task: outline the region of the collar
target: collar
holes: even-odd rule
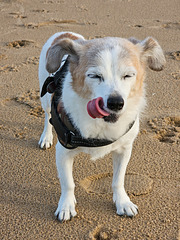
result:
[[[58,137],[59,142],[66,148],[69,149],[73,149],[79,147],[100,147],[108,145],[113,143],[130,131],[130,130],[133,126],[135,122],[135,120],[130,124],[124,134],[116,140],[114,141],[109,140],[105,139],[89,138],[83,138],[80,133],[75,127],[71,121],[68,115],[67,115],[61,102],[59,104],[59,100],[62,94],[62,87],[63,81],[68,69],[68,58],[61,69],[57,71],[54,75],[47,78],[44,83],[41,93],[41,97],[43,97],[47,92],[52,94],[53,92],[54,94],[52,99],[51,108],[51,116],[50,123],[53,125]]]

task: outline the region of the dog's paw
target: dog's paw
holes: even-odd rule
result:
[[[71,218],[76,216],[77,214],[75,210],[75,208],[76,200],[74,196],[72,197],[65,197],[61,196],[57,209],[55,213],[55,215],[60,222],[62,222],[66,221],[71,220]]]
[[[121,216],[125,215],[131,217],[132,217],[138,214],[138,209],[137,205],[136,205],[130,201],[122,203],[116,203],[117,213],[117,214]]]
[[[51,147],[53,143],[53,134],[51,133],[43,132],[40,138],[39,143],[38,143],[40,148],[43,149],[47,149]]]
[[[138,209],[137,205],[136,205],[130,201],[129,197],[128,196],[121,198],[123,197],[118,196],[118,194],[116,195],[114,195],[113,198],[114,203],[116,204],[117,214],[121,216],[127,216],[132,217],[138,214]]]

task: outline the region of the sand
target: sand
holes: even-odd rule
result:
[[[178,194],[179,174],[178,162],[180,157],[179,147],[180,139],[180,42],[180,5],[179,0],[150,0],[91,0],[76,1],[68,0],[43,0],[39,1],[11,0],[0,0],[0,79],[1,83],[0,106],[1,115],[0,124],[0,158],[1,162],[0,213],[1,218],[0,227],[0,239],[119,239],[166,239],[173,240],[178,239],[178,232],[179,198]],[[74,177],[76,185],[75,193],[78,203],[76,208],[78,215],[71,221],[61,224],[55,219],[54,214],[60,195],[60,188],[55,165],[55,149],[56,137],[54,137],[54,146],[50,149],[45,151],[38,149],[38,141],[43,130],[44,114],[41,108],[39,96],[38,69],[38,62],[41,49],[46,40],[57,31],[72,31],[82,34],[88,39],[107,36],[128,37],[133,36],[141,40],[150,35],[157,39],[165,52],[167,61],[166,68],[161,72],[154,72],[148,69],[146,82],[147,100],[148,106],[144,114],[139,135],[134,144],[131,160],[128,166],[126,180],[126,188],[133,202],[139,206],[139,214],[133,218],[116,216],[116,210],[112,200],[111,182],[112,174],[112,160],[110,155],[95,162],[89,161],[88,156],[82,154],[77,156],[74,165]]]

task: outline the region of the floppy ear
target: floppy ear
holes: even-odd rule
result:
[[[74,60],[78,61],[78,53],[81,51],[82,45],[70,39],[66,38],[66,39],[59,40],[59,41],[48,49],[47,53],[46,64],[46,68],[49,73],[53,73],[57,71],[60,66],[61,62],[62,59],[64,55],[71,55]]]
[[[140,46],[142,53],[141,52],[142,57],[142,61],[145,61],[151,70],[160,71],[164,68],[166,62],[164,54],[162,49],[157,41],[151,37],[149,37],[142,41],[137,40],[134,38],[130,38],[129,41],[138,46]]]
[[[136,44],[141,42],[141,41],[133,37],[128,38],[129,41],[136,45]]]

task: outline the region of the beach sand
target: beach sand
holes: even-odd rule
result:
[[[54,0],[27,1],[23,0],[0,0],[0,79],[1,83],[0,106],[1,115],[0,124],[0,158],[1,162],[0,213],[1,218],[0,227],[0,239],[80,239],[122,239],[126,240],[135,239],[166,239],[173,240],[178,239],[178,216],[179,198],[178,194],[179,174],[178,162],[180,157],[179,147],[180,139],[180,17],[180,4],[178,0],[145,1],[141,0],[94,0],[90,1]],[[139,208],[139,214],[133,218],[116,216],[116,210],[112,200],[111,182],[112,174],[112,160],[111,155],[93,162],[84,154],[77,155],[74,165],[75,194],[77,201],[77,217],[68,222],[62,224],[56,220],[54,215],[60,195],[60,187],[55,164],[55,151],[56,137],[54,132],[54,146],[46,151],[39,149],[38,142],[43,129],[44,117],[39,98],[38,67],[39,56],[43,45],[52,34],[62,31],[71,31],[79,33],[88,39],[107,36],[112,36],[129,38],[133,36],[139,39],[144,39],[148,36],[152,36],[158,40],[165,53],[167,61],[166,68],[161,72],[147,71],[146,85],[147,105],[141,124],[141,130],[134,144],[131,160],[128,166],[126,177],[126,188],[132,200]]]

